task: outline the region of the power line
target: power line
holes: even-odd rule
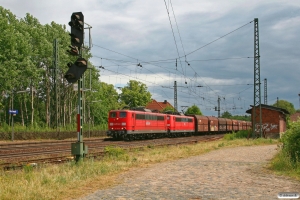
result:
[[[167,6],[166,1],[164,0],[166,8],[167,11],[170,24],[173,35],[174,40],[177,52],[179,59],[180,61],[180,56],[176,40],[173,29],[169,13]],[[184,76],[184,74],[183,68],[181,63],[181,61],[180,63],[182,70]]]
[[[227,85],[209,85],[204,82],[206,81],[201,81],[205,83],[203,84],[201,84],[194,80],[190,78],[191,83],[192,82],[194,82],[198,85],[206,85],[203,87],[207,87],[210,90],[215,93],[216,96],[221,95],[210,87],[217,86],[231,86],[242,85],[246,85],[248,84],[243,84]],[[114,63],[114,61],[115,61],[119,62],[121,60],[109,59],[105,59],[108,61]],[[153,74],[157,74],[152,71],[148,70],[150,72]],[[187,88],[191,88],[193,86],[186,86]],[[126,61],[126,63],[131,63],[130,61]],[[125,66],[130,66],[131,64],[127,65],[122,65]],[[164,78],[163,78],[161,79],[168,80]],[[115,64],[118,66],[121,66],[117,64]],[[120,74],[122,73],[117,72]],[[148,69],[144,68],[145,69],[147,70]],[[198,75],[197,72],[196,75]],[[228,95],[229,94],[225,95],[228,96]],[[98,56],[93,56],[96,57]],[[193,68],[192,69],[195,71]],[[135,78],[137,77],[132,77]],[[163,86],[158,86],[161,87]],[[158,67],[160,67],[159,65]],[[111,69],[110,71],[112,71]],[[130,75],[129,77],[131,77]],[[139,80],[141,80],[140,78]]]
[[[181,37],[181,36],[178,25],[175,14],[171,0],[170,1],[170,2],[172,9],[174,17],[174,18],[176,25],[177,29],[181,44],[184,54],[185,55],[186,54],[185,51]],[[191,65],[187,62],[186,57],[185,56],[185,63],[188,63],[188,65]],[[185,75],[186,73],[186,66],[185,68]],[[180,57],[179,60],[181,63]],[[177,60],[176,61],[177,63]]]
[[[209,109],[212,110],[215,105],[215,99],[214,97],[204,96],[199,95],[193,91],[191,91],[187,92],[181,89],[180,92],[180,94],[185,94],[190,95],[194,98],[191,98],[199,103],[196,104],[200,105],[205,106],[207,110],[207,106],[199,101],[201,99],[205,102],[209,103],[212,107]],[[157,86],[147,86],[150,87],[160,87],[170,89],[174,89],[171,87],[166,87],[151,81],[141,80],[143,79],[138,78],[128,75],[118,72],[112,70],[108,70],[108,71],[119,74],[125,76],[130,77],[136,79],[138,79],[144,82],[146,81],[147,82],[155,85]],[[232,107],[236,108],[235,104],[234,102],[232,106],[228,105],[225,106],[227,107]],[[179,101],[187,103],[193,103],[194,105],[194,102],[189,102],[182,100]],[[164,93],[163,94],[167,96],[167,92],[166,94],[164,90],[160,90]],[[190,97],[184,96],[180,98],[186,98],[191,99]],[[190,87],[182,86],[185,88],[189,88]],[[241,100],[240,96],[238,99]],[[244,91],[243,89],[242,93]],[[171,99],[168,97],[167,97],[167,98]],[[225,103],[226,105],[226,102]]]
[[[130,58],[137,60],[137,59],[127,55],[114,51],[101,46],[94,44],[92,45],[95,46],[96,46],[111,52],[124,56]]]
[[[223,38],[228,35],[240,29],[249,24],[253,22],[255,20],[250,21],[252,22],[247,23],[236,29],[222,36],[217,39],[212,41],[197,49],[196,49],[193,51],[185,55],[186,56],[191,54],[209,45],[221,39],[222,38]],[[182,57],[184,57],[183,55]]]
[[[245,24],[234,30],[220,37],[219,38],[208,43],[183,56],[179,56],[179,52],[178,50],[176,41],[174,33],[171,22],[168,10],[168,8],[166,7],[170,23],[172,30],[173,36],[177,51],[179,59],[187,56],[209,45],[225,37],[249,24],[253,22],[255,20],[250,21],[250,22]],[[123,56],[136,60],[141,60],[136,58],[135,58],[131,56],[126,55],[122,53],[120,53],[116,51],[106,48],[96,44],[94,44],[92,45],[106,50]],[[167,61],[173,61],[173,62],[177,59],[175,58],[170,58],[172,59],[168,59],[153,61],[147,61],[146,63],[156,62]],[[201,60],[199,61],[215,60],[219,60],[217,59],[209,59],[205,60]],[[250,57],[240,57],[243,58],[252,58]],[[181,40],[181,35],[180,38]],[[229,59],[231,59],[230,57]],[[238,57],[237,59],[239,59]],[[143,62],[145,62],[144,60]],[[165,3],[166,5],[166,2]],[[176,22],[176,19],[175,20]]]
[[[170,1],[171,6],[175,21],[176,25],[180,40],[184,54],[185,56],[185,51],[182,41],[178,26],[178,24],[176,19],[175,14],[171,0]]]
[[[236,31],[249,24],[249,23],[246,24],[230,32],[215,40],[193,51],[188,54],[185,55],[185,59],[186,57],[186,56],[191,54],[205,47],[230,34]],[[180,62],[183,76],[186,78],[184,73],[183,70],[180,58],[182,58],[183,56],[180,57],[179,52],[176,41],[175,35],[173,30],[171,21],[169,13],[167,6],[166,7],[167,11],[171,27],[175,44],[176,46],[177,52]],[[112,52],[116,53],[120,55],[125,56],[132,59],[137,59],[130,56],[124,55],[126,54],[119,53],[115,51],[102,47],[98,45],[94,45],[96,46]],[[162,68],[163,67],[155,65],[152,63],[156,62],[157,65],[158,61],[145,62],[143,61],[144,63],[148,63],[155,66]],[[219,94],[211,88],[202,80],[208,88],[212,91],[217,95]],[[222,60],[231,59],[251,58],[249,57],[243,57],[239,58],[226,58]],[[194,60],[197,61],[201,61],[216,60],[220,60],[222,59],[207,59],[205,60]],[[193,68],[194,67],[191,67],[195,74],[196,75],[202,79]],[[169,61],[169,60],[174,62],[175,59],[167,59],[165,60],[159,60],[162,61]],[[197,81],[192,80],[194,79],[188,78],[192,81],[193,81],[197,83]],[[170,74],[170,71],[163,68],[165,70],[169,72]],[[252,23],[253,21],[249,22]],[[166,1],[165,4],[166,6]]]

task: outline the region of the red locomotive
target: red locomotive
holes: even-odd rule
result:
[[[113,138],[118,139],[130,140],[137,139],[145,139],[165,137],[175,137],[197,135],[201,135],[234,132],[241,130],[247,130],[251,128],[251,122],[247,122],[239,120],[220,118],[207,116],[193,115],[185,115],[162,113],[155,113],[147,109],[137,108],[133,110],[111,110],[109,113],[107,135]]]
[[[167,118],[165,114],[159,113],[153,113],[147,110],[143,111],[131,110],[113,110],[109,112],[108,124],[108,128],[107,135],[112,137],[116,139],[124,139],[129,140],[136,139],[153,138],[167,133]]]
[[[175,115],[167,114],[167,136],[171,137],[190,136],[195,132],[195,128],[194,117],[181,115]]]

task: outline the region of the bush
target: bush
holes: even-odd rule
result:
[[[249,131],[247,130],[241,130],[243,131],[234,132],[227,134],[225,134],[224,139],[229,140],[231,140],[243,138],[247,138],[248,134]]]
[[[298,122],[292,122],[290,125],[290,129],[287,130],[283,135],[281,139],[281,140],[283,143],[283,150],[289,157],[293,163],[299,162],[300,160],[300,121],[296,121]]]
[[[129,157],[125,151],[125,150],[119,147],[109,146],[108,146],[104,148],[105,153],[108,157],[113,159],[115,158],[119,160],[129,161]]]

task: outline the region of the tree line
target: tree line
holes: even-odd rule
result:
[[[34,17],[28,13],[24,18],[18,18],[8,10],[0,6],[0,26],[2,31],[0,35],[0,89],[1,93],[0,106],[0,121],[1,125],[6,124],[11,125],[13,116],[14,122],[20,126],[27,127],[55,128],[60,127],[66,128],[76,126],[76,120],[78,96],[77,89],[74,90],[73,84],[69,84],[64,77],[69,62],[74,62],[77,58],[66,52],[70,43],[70,39],[69,32],[65,25],[61,25],[54,22],[43,25]],[[83,117],[84,123],[90,123],[94,126],[103,124],[106,125],[109,110],[130,107],[144,106],[151,101],[151,94],[145,84],[131,79],[119,92],[112,84],[100,82],[101,69],[88,62],[88,69],[83,76],[84,80],[83,109],[84,116]],[[203,114],[195,104],[187,109],[188,114]],[[88,60],[92,57],[91,52],[86,48],[83,52],[83,57]],[[8,112],[10,110],[18,110],[18,114],[14,116]],[[54,62],[55,54],[56,50],[57,59],[57,69]],[[57,39],[57,49],[54,48],[54,43]]]
[[[0,25],[2,32],[0,35],[0,62],[2,67],[0,67],[0,86],[1,92],[0,111],[0,120],[1,124],[11,124],[13,119],[16,124],[27,127],[37,127],[50,128],[76,126],[77,103],[78,101],[77,89],[73,90],[74,86],[68,83],[64,77],[67,67],[67,63],[76,61],[76,58],[66,52],[70,43],[70,37],[65,25],[61,25],[54,22],[50,24],[43,25],[34,17],[28,13],[25,17],[20,19],[7,9],[0,7]],[[84,123],[92,123],[93,125],[106,124],[108,111],[112,109],[117,109],[129,104],[132,106],[144,105],[151,100],[151,95],[147,90],[146,85],[136,81],[129,81],[128,85],[121,89],[123,93],[119,94],[113,85],[104,83],[99,81],[101,70],[89,62],[88,69],[84,75],[84,92],[83,97]],[[87,61],[92,55],[86,48],[83,53]],[[14,116],[8,112],[10,110],[18,110],[18,114]],[[58,67],[54,64],[55,51],[56,51]],[[54,50],[54,43],[56,39],[58,45],[56,50]]]

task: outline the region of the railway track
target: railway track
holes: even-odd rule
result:
[[[67,140],[65,141],[58,141],[36,142],[24,142],[4,143],[0,143],[0,168],[3,168],[5,170],[22,168],[24,166],[29,165],[33,166],[38,165],[42,163],[60,163],[68,161],[73,160],[73,156],[71,154],[71,143],[77,142],[74,140]],[[103,156],[105,151],[105,147],[110,146],[117,146],[124,149],[134,149],[141,148],[149,146],[164,146],[175,145],[192,144],[201,142],[205,142],[217,140],[223,138],[224,135],[208,135],[204,136],[194,136],[190,137],[170,138],[165,138],[149,140],[140,140],[128,142],[124,141],[114,141],[106,139],[101,138],[93,139],[85,139],[84,141],[89,149],[89,153],[86,157],[96,157]]]

